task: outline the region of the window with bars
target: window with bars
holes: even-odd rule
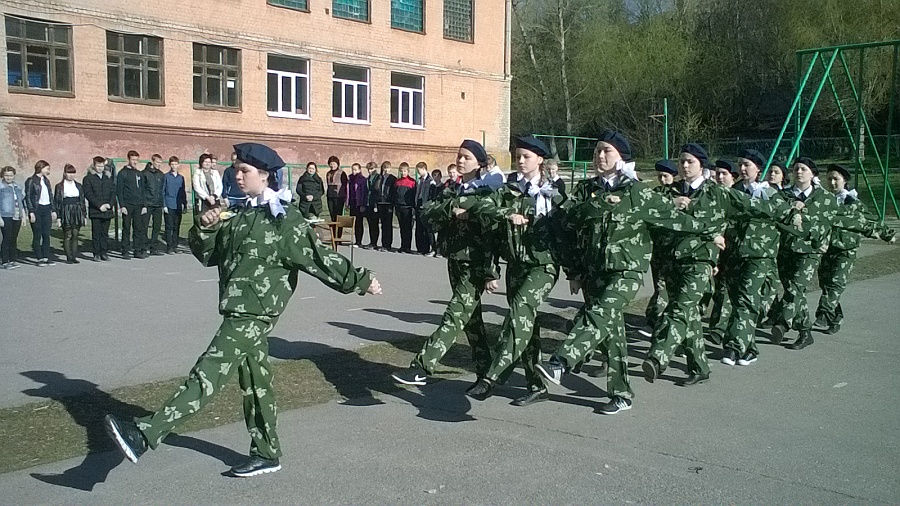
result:
[[[333,64],[333,120],[339,122],[362,123],[369,123],[369,70],[365,68]]]
[[[342,18],[366,22],[370,21],[370,11],[369,0],[332,0],[332,13],[334,17]]]
[[[422,33],[424,32],[424,0],[391,0],[391,26],[398,29]]]
[[[240,50],[226,47],[193,43],[193,99],[195,106],[217,107],[235,109],[240,109],[241,85]]]
[[[444,0],[444,37],[450,39],[467,42],[473,42],[474,38],[474,0]]]
[[[71,26],[20,18],[7,15],[5,18],[8,86],[11,91],[38,90],[70,94],[72,90],[72,37]]]
[[[107,31],[107,48],[108,96],[122,99],[158,103],[162,103],[162,39],[149,36],[125,34]]]
[[[424,128],[424,77],[392,72],[391,77],[391,126],[410,128]]]
[[[267,0],[268,4],[308,12],[309,10],[308,4],[308,0]]]
[[[301,118],[309,119],[309,60],[269,54],[267,58],[267,109],[270,116]]]

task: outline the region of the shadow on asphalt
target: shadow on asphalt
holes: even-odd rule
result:
[[[88,454],[80,464],[59,474],[30,473],[32,477],[45,483],[90,492],[97,484],[105,482],[109,472],[125,460],[119,451],[114,451],[114,446],[104,430],[103,418],[107,413],[125,419],[149,415],[149,411],[142,407],[124,402],[99,389],[98,385],[87,380],[67,378],[64,374],[53,371],[25,371],[20,374],[44,386],[23,391],[26,395],[54,400],[62,404],[74,421],[85,429]],[[166,439],[164,444],[193,450],[217,459],[230,467],[245,458],[235,451],[225,447],[186,436],[171,434]]]

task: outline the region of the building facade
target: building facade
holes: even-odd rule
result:
[[[137,2],[118,0],[4,0],[3,51],[8,84],[0,89],[0,165],[12,165],[27,173],[37,159],[47,159],[56,170],[67,162],[83,170],[95,155],[122,159],[131,148],[147,159],[152,152],[192,161],[205,151],[227,158],[235,142],[258,141],[274,146],[288,163],[323,162],[332,153],[345,163],[389,160],[443,166],[453,161],[457,145],[465,138],[480,140],[501,160],[508,158],[510,70],[510,0],[212,0]]]

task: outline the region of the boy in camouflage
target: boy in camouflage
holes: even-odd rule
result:
[[[668,300],[668,295],[665,288],[666,269],[669,263],[665,253],[670,247],[671,235],[665,233],[665,229],[656,228],[652,226],[648,228],[652,244],[650,267],[654,289],[645,311],[645,326],[638,332],[646,337],[651,337],[653,331],[662,315]],[[678,175],[677,165],[671,160],[661,160],[655,163],[655,168],[659,185],[652,189],[664,195],[668,190],[669,186],[674,182],[674,177]]]
[[[437,364],[449,350],[458,335],[465,330],[468,336],[478,379],[485,375],[491,363],[493,344],[488,342],[482,315],[481,296],[488,282],[500,278],[493,265],[492,235],[470,210],[480,201],[486,198],[503,184],[502,178],[496,178],[487,172],[487,154],[482,145],[474,140],[465,140],[458,150],[457,169],[462,178],[460,185],[447,188],[424,207],[422,212],[427,222],[442,238],[438,245],[438,253],[448,258],[448,269],[452,295],[438,327],[426,341],[407,369],[392,374],[393,379],[401,384],[423,386],[434,373]]]
[[[233,476],[246,477],[280,470],[281,449],[276,432],[276,404],[272,383],[272,368],[269,362],[267,338],[296,288],[298,271],[305,271],[341,293],[378,294],[382,290],[370,270],[355,269],[343,256],[325,249],[310,226],[297,211],[283,206],[273,188],[276,169],[285,164],[277,154],[265,145],[246,143],[235,145],[238,186],[248,195],[247,207],[234,212],[213,208],[203,213],[190,232],[189,239],[192,252],[205,266],[217,266],[219,273],[219,308],[224,320],[207,350],[201,355],[185,381],[158,412],[134,421],[119,420],[111,415],[106,415],[105,428],[127,459],[134,462],[149,448],[156,449],[166,436],[207,404],[237,371],[243,398],[245,421],[251,436],[250,459],[230,469]]]

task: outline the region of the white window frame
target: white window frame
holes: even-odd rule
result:
[[[424,85],[424,77],[411,74],[406,74],[410,76],[419,78],[421,81],[421,88],[419,89],[391,85],[390,90],[392,96],[394,91],[398,91],[398,122],[391,122],[389,126],[397,128],[424,130],[424,112],[425,108]],[[421,95],[421,112],[420,125],[415,124],[413,100],[415,94]],[[402,107],[404,93],[409,95],[408,110],[411,122],[402,122],[402,110],[399,109]],[[391,111],[393,114],[393,99],[391,95],[390,100]]]
[[[294,59],[306,61],[306,74],[269,69],[267,64],[267,84],[266,88],[267,98],[267,115],[271,117],[289,118],[296,119],[311,119],[310,112],[311,105],[310,88],[310,60],[303,58],[296,58]],[[283,78],[286,77],[290,79],[291,87],[291,94],[292,102],[296,101],[297,81],[301,78],[305,78],[306,93],[305,94],[306,100],[305,109],[307,114],[298,114],[293,112],[277,111],[268,111],[268,93],[270,92],[268,82],[268,75],[274,75],[278,77],[277,94],[279,109],[284,109],[282,102]],[[290,111],[296,111],[297,107],[292,107]],[[293,58],[291,57],[277,55],[283,58]]]
[[[332,121],[336,123],[342,123],[371,125],[371,69],[364,67],[357,67],[353,65],[346,65],[335,63],[332,68],[332,74],[334,74],[334,65],[364,69],[366,72],[366,82],[337,78],[332,75],[332,102],[334,101],[334,93],[333,89],[335,83],[340,83],[342,87],[342,96],[341,109],[342,115],[345,110],[347,86],[352,86],[353,90],[353,105],[354,113],[353,117],[347,117],[343,116],[337,117],[334,116],[334,104],[332,103]],[[357,119],[360,113],[357,108],[358,102],[359,85],[364,85],[366,88],[366,120]]]

